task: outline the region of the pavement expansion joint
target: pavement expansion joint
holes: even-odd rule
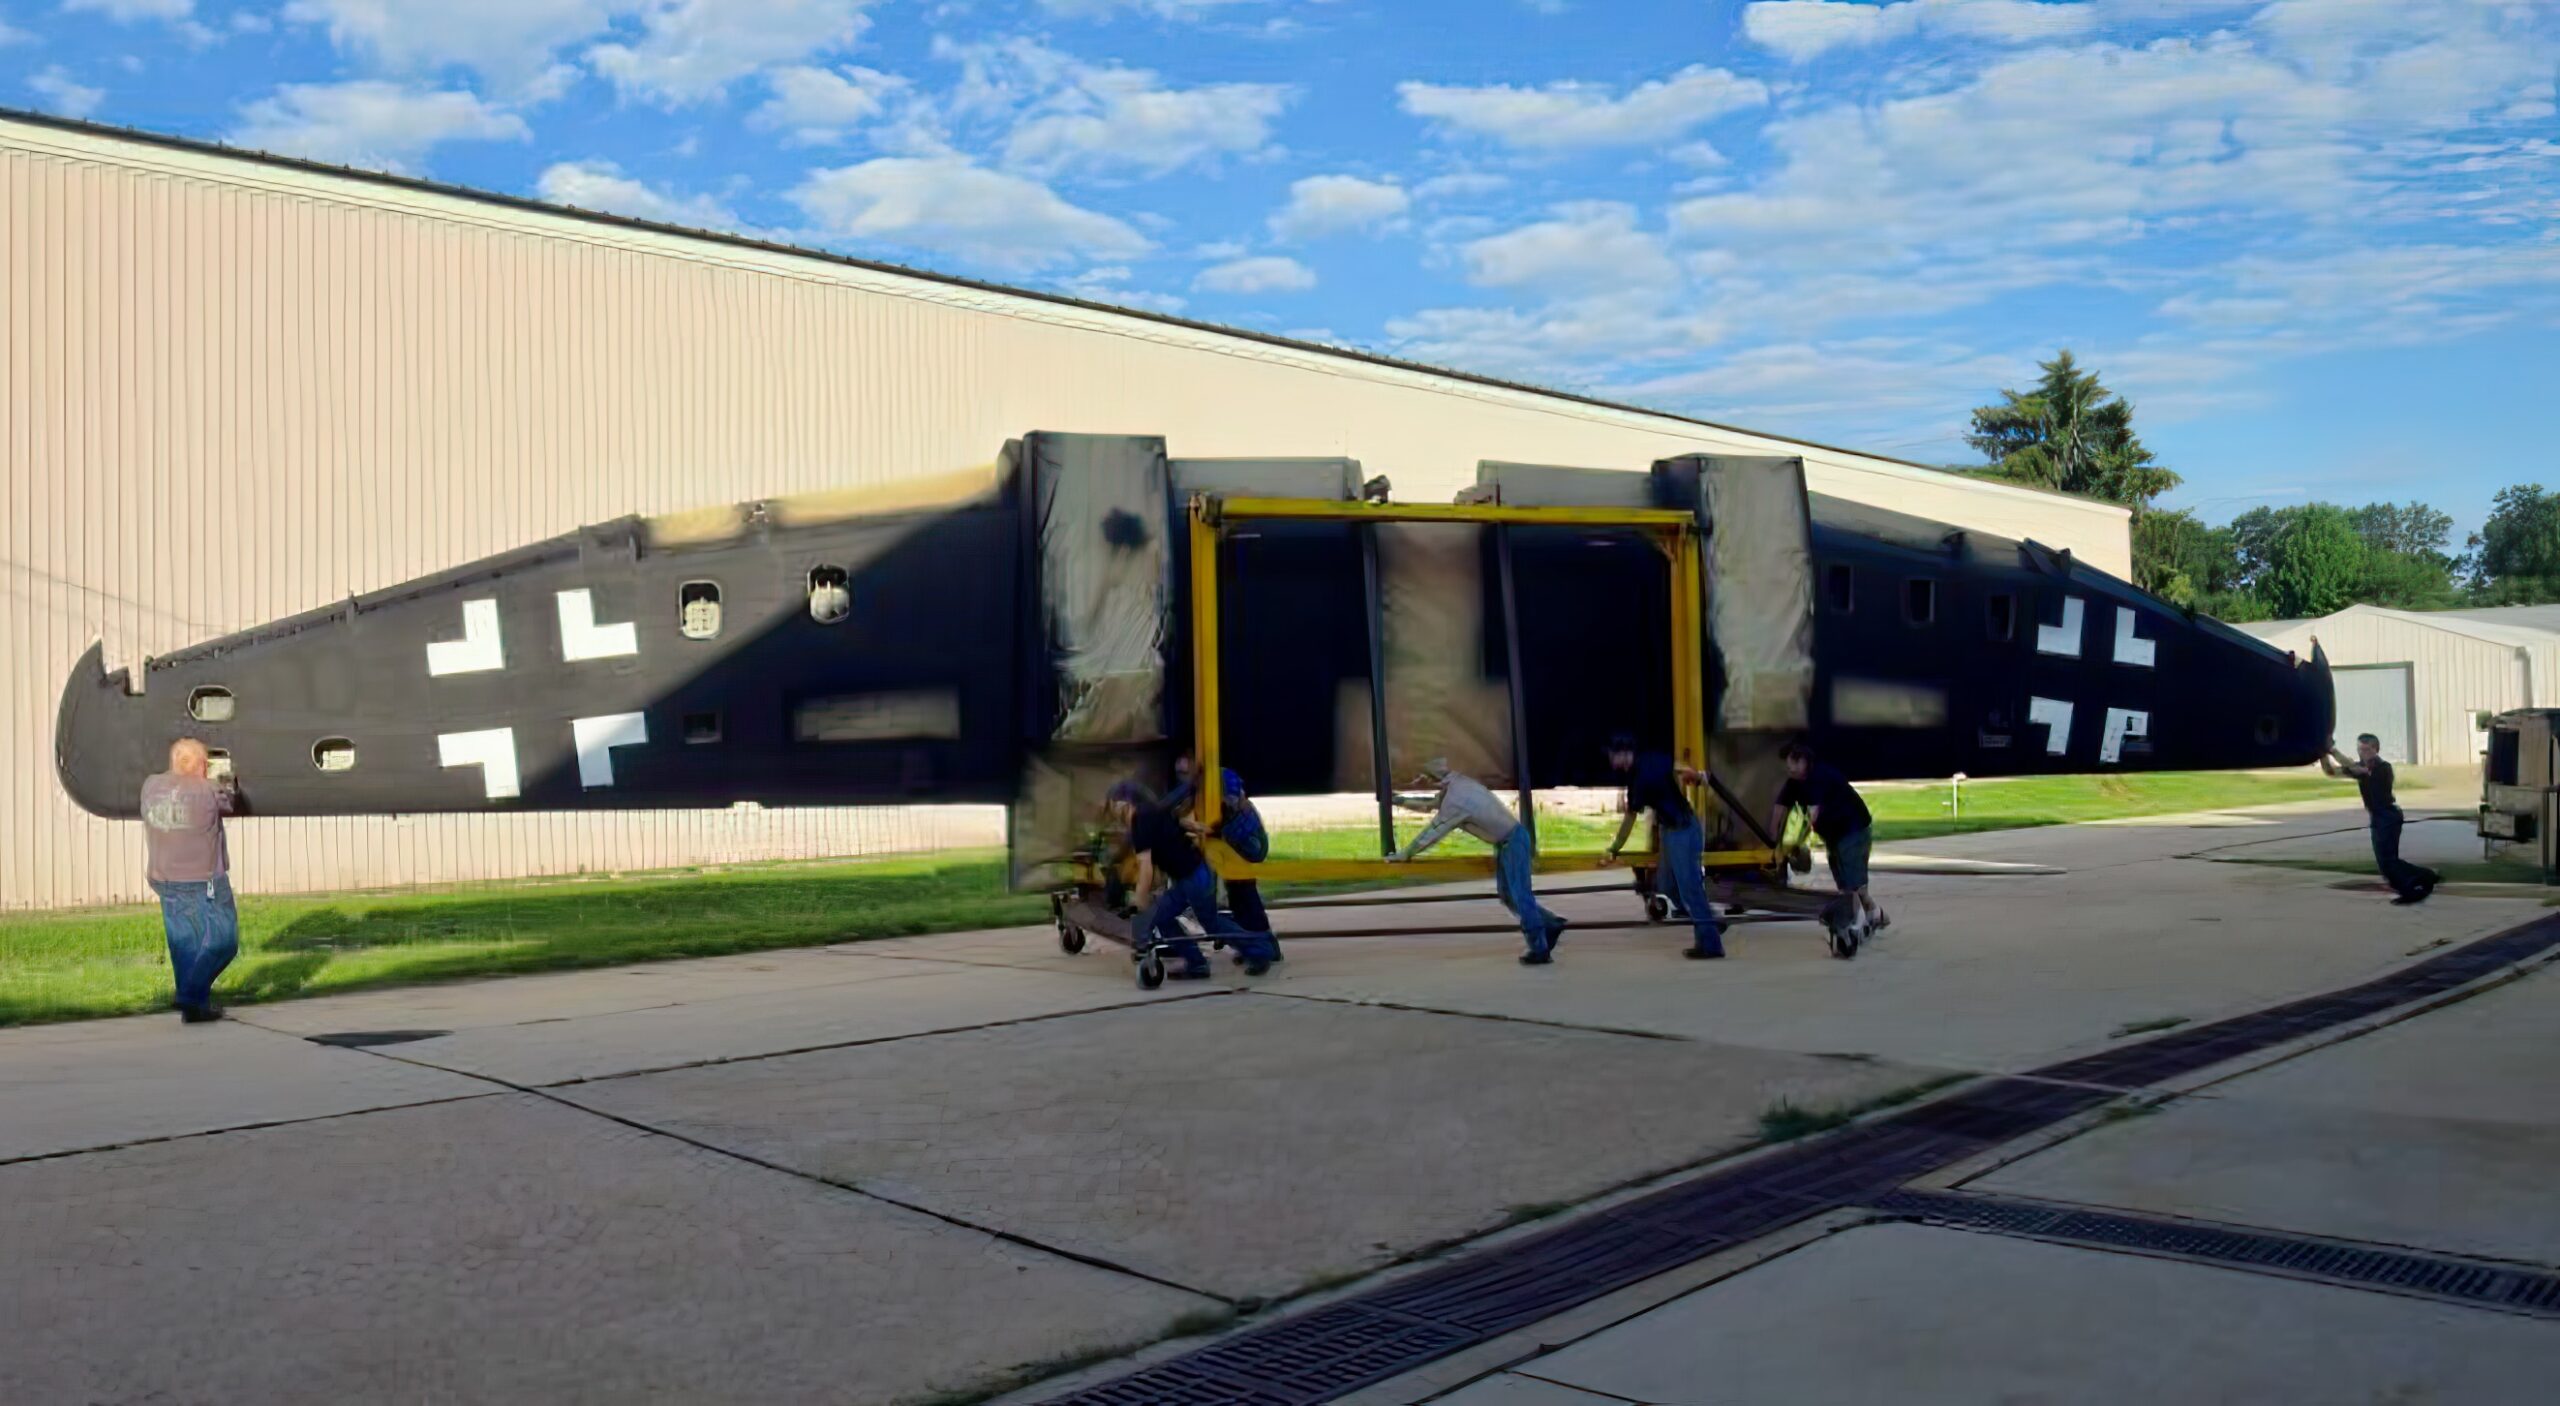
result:
[[[1241,988],[1236,994],[1357,1008],[1432,1015],[1460,1019],[1529,1026],[1670,1043],[1699,1043],[1694,1037],[1677,1033],[1625,1028],[1491,1012],[1461,1010],[1399,1002],[1284,991],[1270,988]]]
[[[2361,985],[2166,1033],[2018,1075],[1975,1080],[1940,1098],[1738,1160],[1524,1238],[1437,1265],[1365,1292],[1238,1331],[1187,1353],[1049,1399],[1052,1406],[1315,1406],[1380,1383],[1720,1252],[1737,1248],[1831,1211],[1890,1204],[1898,1194],[1973,1203],[1983,1199],[1904,1191],[1909,1183],[2169,1080],[2452,992],[2560,948],[2560,915],[2461,945]],[[2478,1299],[2487,1294],[2516,1311],[2560,1314],[2560,1278],[2394,1251],[2346,1248],[2236,1228],[2197,1231],[2166,1222],[2088,1212],[2071,1224],[2082,1236],[2126,1242],[2120,1248],[2195,1246],[2188,1253],[2272,1266],[2318,1263],[2326,1274],[2374,1287]]]
[[[648,1135],[659,1137],[773,1173],[885,1205],[1045,1255],[1138,1280],[1234,1308],[1236,1302],[1223,1295],[1136,1269],[1102,1257],[1053,1245],[1034,1238],[890,1196],[856,1184],[828,1178],[697,1137],[582,1103],[549,1087],[523,1085],[484,1073],[449,1070],[371,1046],[356,1051],[375,1058],[457,1074]]]
[[[2105,1208],[1974,1193],[1901,1190],[1872,1201],[1871,1208],[1900,1220],[2096,1249],[2132,1252],[2278,1276],[2427,1298],[2474,1307],[2560,1319],[2560,1274],[2521,1264],[2489,1262],[2407,1247],[2303,1235],[2235,1224],[2123,1212]]]
[[[378,1113],[461,1103],[502,1096],[505,1090],[494,1089],[480,1092],[393,1102],[314,1115],[273,1119],[178,1133],[135,1138],[121,1141],[0,1158],[1,1168],[224,1136],[341,1120]]]

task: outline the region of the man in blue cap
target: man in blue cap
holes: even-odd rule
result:
[[[1667,884],[1691,920],[1694,941],[1684,954],[1691,959],[1708,960],[1725,958],[1720,926],[1708,896],[1704,870],[1704,829],[1682,786],[1705,784],[1704,773],[1676,763],[1667,753],[1639,752],[1632,736],[1622,733],[1610,739],[1607,750],[1611,769],[1627,777],[1622,824],[1603,861],[1614,865],[1641,813],[1652,812],[1660,838],[1657,884]]]
[[[1196,836],[1222,840],[1248,863],[1259,865],[1269,856],[1269,835],[1237,772],[1221,767],[1224,788],[1218,825],[1203,826],[1196,818],[1200,767],[1197,758],[1186,754],[1176,761],[1177,786],[1163,799],[1166,807],[1182,815],[1184,827]],[[1271,932],[1271,925],[1255,878],[1229,878],[1223,884],[1227,907],[1241,926],[1252,932]],[[1268,959],[1276,963],[1284,958],[1274,934]]]

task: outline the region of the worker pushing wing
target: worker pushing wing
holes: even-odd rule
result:
[[[1434,818],[1419,835],[1390,857],[1390,862],[1408,862],[1461,830],[1493,846],[1496,854],[1496,890],[1498,898],[1520,921],[1528,946],[1520,961],[1531,966],[1547,965],[1568,923],[1538,903],[1534,889],[1535,842],[1531,831],[1483,784],[1452,769],[1446,758],[1435,758],[1424,764],[1420,784],[1437,792]]]

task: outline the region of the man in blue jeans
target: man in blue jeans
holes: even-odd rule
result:
[[[1538,903],[1533,884],[1535,849],[1531,832],[1480,782],[1452,770],[1445,759],[1434,759],[1425,765],[1418,784],[1438,791],[1435,817],[1419,835],[1387,859],[1393,863],[1408,862],[1459,829],[1495,847],[1497,898],[1519,919],[1528,946],[1519,962],[1531,966],[1547,965],[1568,923]]]
[[[160,900],[176,989],[176,1006],[186,1024],[220,1020],[223,1011],[212,1002],[211,986],[238,953],[238,918],[228,874],[227,839],[222,818],[235,807],[236,796],[227,779],[219,784],[209,778],[210,754],[202,743],[190,737],[171,744],[168,771],[145,779],[139,798],[148,850],[148,881]]]
[[[1788,813],[1798,805],[1808,809],[1810,830],[1823,841],[1837,889],[1857,904],[1862,924],[1869,934],[1888,928],[1891,921],[1869,892],[1868,867],[1872,849],[1872,814],[1839,769],[1819,761],[1808,743],[1796,740],[1782,751],[1789,778],[1775,799],[1770,818],[1770,834],[1783,836]]]
[[[1682,786],[1704,784],[1704,773],[1676,763],[1667,753],[1639,753],[1632,737],[1621,733],[1610,740],[1607,752],[1612,769],[1628,778],[1622,823],[1604,858],[1604,864],[1615,864],[1640,814],[1651,811],[1661,840],[1657,883],[1667,883],[1693,925],[1693,943],[1684,955],[1692,959],[1709,960],[1725,958],[1720,925],[1708,896],[1704,870],[1704,831]]]
[[[1185,755],[1176,761],[1177,786],[1164,798],[1164,806],[1183,815],[1185,828],[1194,835],[1224,840],[1245,862],[1260,865],[1268,856],[1270,844],[1266,829],[1237,772],[1221,767],[1224,784],[1220,820],[1216,827],[1203,826],[1196,818],[1199,766],[1195,757]],[[1255,878],[1227,879],[1223,884],[1227,906],[1238,923],[1248,931],[1267,932],[1272,928]],[[1274,934],[1268,958],[1275,963],[1284,959]]]
[[[1198,942],[1183,932],[1178,919],[1187,911],[1210,935],[1222,938],[1237,951],[1248,975],[1260,976],[1269,969],[1272,941],[1268,933],[1249,932],[1217,909],[1215,875],[1172,808],[1152,801],[1134,784],[1124,783],[1112,792],[1109,802],[1113,818],[1125,828],[1138,869],[1133,897],[1141,915],[1134,935],[1142,942],[1151,938],[1183,964],[1169,975],[1181,980],[1202,980],[1212,973]]]

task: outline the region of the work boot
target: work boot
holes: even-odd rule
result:
[[[1534,967],[1550,965],[1553,959],[1549,951],[1542,947],[1538,947],[1522,954],[1518,959],[1521,965]]]
[[[1694,946],[1684,951],[1684,957],[1694,960],[1715,960],[1724,959],[1727,955],[1721,946],[1710,948]]]
[[[1564,934],[1571,925],[1568,920],[1557,919],[1548,930],[1546,942],[1550,955],[1559,944]]]
[[[184,1005],[179,1008],[183,1024],[206,1023],[222,1020],[224,1016],[223,1008],[209,1002],[201,1005]]]

